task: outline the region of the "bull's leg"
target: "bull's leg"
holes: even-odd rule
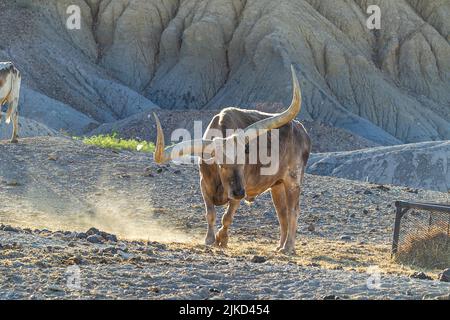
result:
[[[304,165],[300,164],[297,168],[297,170],[292,170],[290,173],[289,179],[286,180],[284,184],[286,193],[287,204],[288,210],[288,233],[286,241],[283,247],[280,251],[284,253],[291,254],[295,254],[295,241],[296,237],[297,229],[298,218],[300,213],[300,202],[301,186],[303,182],[304,176]]]
[[[204,200],[206,212],[206,215],[205,215],[207,223],[207,233],[205,239],[205,244],[208,246],[213,245],[215,242],[215,230],[216,214],[216,210],[213,202],[210,198],[203,183],[203,180],[201,180],[201,187],[202,193]]]
[[[286,241],[288,230],[288,213],[286,196],[285,189],[283,184],[279,184],[271,188],[271,194],[274,205],[278,218],[280,226],[280,241],[277,250],[283,248]]]
[[[214,244],[215,242],[215,229],[216,211],[214,205],[206,205],[206,218],[208,226],[205,240],[205,244],[209,246]]]
[[[288,231],[286,240],[283,247],[280,251],[287,254],[295,254],[295,243],[297,228],[297,224],[299,213],[299,204],[300,190],[300,186],[296,184],[286,185],[286,193],[288,212]]]
[[[227,247],[228,241],[228,231],[233,219],[233,217],[239,206],[240,202],[239,200],[230,200],[228,204],[227,212],[223,215],[222,220],[222,226],[219,230],[216,235],[216,245],[223,247]]]
[[[12,134],[11,143],[18,143],[18,131],[19,129],[18,114],[17,110],[18,109],[14,110],[12,115],[13,125],[13,130]]]

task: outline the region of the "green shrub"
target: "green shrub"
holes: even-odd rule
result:
[[[149,153],[154,152],[155,146],[152,142],[133,140],[135,139],[122,139],[118,137],[117,133],[114,133],[110,135],[100,135],[82,138],[83,143],[109,149],[118,150],[127,150],[144,152]]]

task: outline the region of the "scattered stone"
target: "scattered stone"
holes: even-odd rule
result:
[[[155,293],[159,293],[160,292],[160,288],[156,287],[150,287],[149,290],[150,292]]]
[[[405,189],[406,191],[410,193],[417,194],[419,193],[419,189],[413,189],[408,187],[408,188]]]
[[[52,161],[56,161],[58,160],[58,156],[54,153],[48,155],[48,160]]]
[[[314,232],[315,230],[315,225],[312,223],[310,223],[308,227],[308,231],[310,232]]]
[[[118,249],[114,247],[106,247],[108,248],[104,248],[101,252],[103,254],[116,254],[118,251]]]
[[[326,295],[325,297],[324,295],[322,299],[325,300],[342,300],[339,296],[333,295]]]
[[[443,272],[439,274],[439,281],[444,282],[450,282],[450,268],[448,268],[443,271]]]
[[[58,292],[63,292],[65,291],[64,288],[63,288],[59,286],[54,285],[50,285],[48,288],[48,290]]]
[[[128,248],[126,244],[123,242],[122,242],[118,244],[117,247],[118,249],[124,251],[124,252],[128,252]]]
[[[86,235],[90,236],[91,235],[100,235],[100,230],[97,229],[93,227],[91,228],[87,231],[86,230]]]
[[[365,195],[372,195],[373,193],[373,192],[367,189],[368,190],[366,190],[362,193]]]
[[[85,239],[87,238],[87,234],[82,232],[80,234],[79,232],[76,236],[76,238],[81,239]]]
[[[210,287],[209,292],[217,294],[221,293],[221,290],[220,290],[216,288],[211,288]]]
[[[111,242],[117,242],[118,240],[116,235],[112,234],[105,234],[104,237],[105,240]]]
[[[117,255],[121,257],[121,258],[125,260],[129,260],[133,258],[134,256],[133,254],[125,252],[121,250],[118,250],[117,253]]]
[[[349,241],[353,240],[353,237],[349,235],[342,235],[340,238],[340,240],[345,241]]]
[[[376,187],[375,188],[380,190],[383,191],[388,191],[392,190],[388,187],[383,185],[379,185]]]
[[[98,244],[103,243],[103,238],[99,235],[91,235],[87,237],[86,240],[91,243],[95,243]]]
[[[17,180],[13,179],[9,180],[8,180],[5,182],[6,186],[14,187],[19,186],[20,186],[20,184]]]
[[[181,174],[181,170],[175,170],[173,173],[179,175],[177,174]]]
[[[67,261],[69,265],[80,265],[84,263],[83,259],[80,255],[76,255],[76,256],[69,258]]]
[[[267,261],[267,258],[263,256],[260,256],[256,255],[252,257],[251,262],[254,263],[263,263]]]
[[[3,226],[2,230],[7,232],[11,232],[18,233],[19,231],[19,229],[13,227],[8,225],[4,226]]]
[[[117,242],[118,240],[116,235],[101,231],[96,228],[92,227],[86,233],[87,236],[95,235],[100,237],[101,238],[103,243],[103,240],[113,242]]]
[[[432,277],[429,276],[423,272],[414,272],[414,273],[410,275],[410,278],[418,279],[423,280],[432,280]]]
[[[144,177],[154,177],[154,174],[150,172],[145,172],[141,175]]]

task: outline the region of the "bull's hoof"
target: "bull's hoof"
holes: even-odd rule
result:
[[[216,235],[215,238],[215,245],[222,248],[227,248],[228,244],[228,234],[224,231],[223,230],[219,230]]]
[[[285,255],[296,255],[295,249],[293,248],[288,247],[285,247],[278,249],[278,252]]]
[[[207,235],[205,239],[205,245],[208,246],[213,246],[215,244],[216,240],[215,236],[214,235],[214,234],[210,235]]]

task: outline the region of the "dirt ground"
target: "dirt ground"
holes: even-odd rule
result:
[[[86,145],[67,138],[32,138],[22,140],[17,146],[0,141],[0,224],[0,299],[112,299],[116,298],[131,299],[309,299],[320,298],[377,299],[449,299],[450,284],[436,281],[439,270],[424,270],[397,264],[389,258],[394,216],[393,202],[397,200],[418,200],[449,202],[448,194],[393,186],[383,187],[362,182],[308,175],[305,179],[295,256],[286,256],[274,252],[278,237],[278,222],[268,194],[263,194],[251,205],[242,204],[232,226],[229,249],[210,248],[203,245],[203,237],[206,230],[203,205],[198,185],[198,168],[190,165],[155,166],[150,155],[131,152],[117,152]],[[421,280],[409,277],[412,272],[424,271],[434,280]],[[69,285],[73,272],[79,275],[79,286]],[[86,233],[92,226],[108,233],[92,230]],[[218,211],[218,226],[222,211]]]

